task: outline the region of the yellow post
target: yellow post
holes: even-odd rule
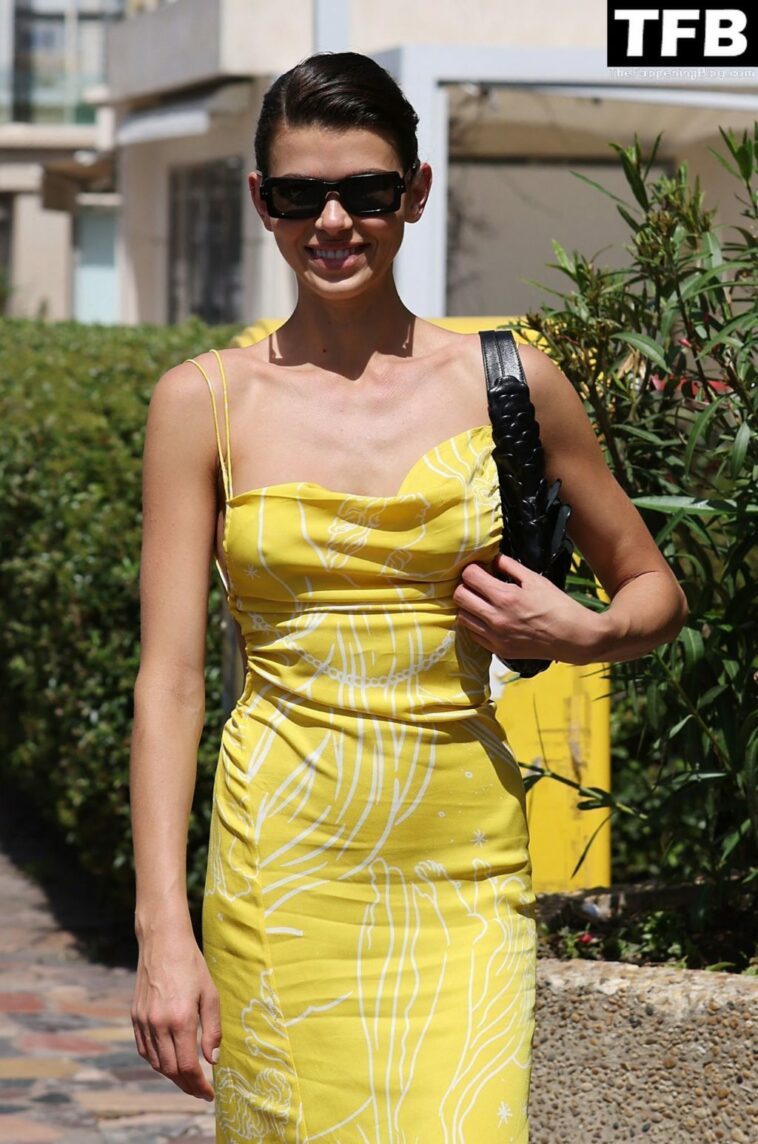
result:
[[[498,667],[495,659],[493,670],[497,714],[526,776],[546,771],[580,784],[610,790],[610,699],[606,665],[575,666],[556,663],[536,678],[523,680]],[[611,833],[607,810],[577,810],[577,803],[582,800],[575,788],[545,774],[526,794],[534,891],[543,892],[611,885],[610,855]],[[475,332],[496,327],[514,319],[503,317],[434,318],[436,325],[458,332]],[[282,319],[261,319],[234,337],[234,346],[251,345],[282,325]],[[239,657],[231,617],[226,615],[230,637],[226,645],[239,667]],[[571,876],[582,853],[596,829],[597,834],[579,871]],[[237,694],[242,690],[241,672],[235,681]]]
[[[610,826],[607,809],[579,810],[576,804],[583,799],[575,788],[548,776],[548,771],[581,785],[610,789],[610,706],[608,678],[602,664],[583,667],[554,663],[545,673],[532,679],[507,678],[495,708],[525,775],[544,774],[526,793],[534,889],[541,893],[610,885]],[[580,869],[571,876],[594,830],[599,830]]]

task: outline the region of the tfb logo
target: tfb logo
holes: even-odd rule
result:
[[[686,65],[691,66],[749,66],[756,63],[758,52],[754,3],[740,7],[724,4],[712,4],[707,7],[697,7],[687,0],[668,0],[665,7],[626,3],[622,0],[608,0],[608,65],[629,67]]]

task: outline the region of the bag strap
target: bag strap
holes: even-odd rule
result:
[[[500,377],[515,376],[524,386],[528,388],[526,379],[514,337],[510,330],[488,330],[479,332],[487,382],[488,391]]]

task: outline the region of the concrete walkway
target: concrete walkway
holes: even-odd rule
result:
[[[213,1104],[185,1095],[138,1056],[131,1027],[130,1007],[134,976],[132,967],[101,965],[84,957],[77,937],[55,919],[45,893],[4,854],[0,853],[0,1139],[5,1144],[163,1144],[168,1141],[213,1144]]]

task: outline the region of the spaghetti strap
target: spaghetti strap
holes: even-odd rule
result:
[[[223,389],[226,448],[226,456],[224,456],[219,429],[216,400],[210,378],[205,370],[196,359],[185,359],[197,367],[207,382],[211,397],[218,452],[225,492],[228,501],[233,495],[230,427],[227,381],[221,356],[215,348],[209,351],[214,354],[219,366]]]

